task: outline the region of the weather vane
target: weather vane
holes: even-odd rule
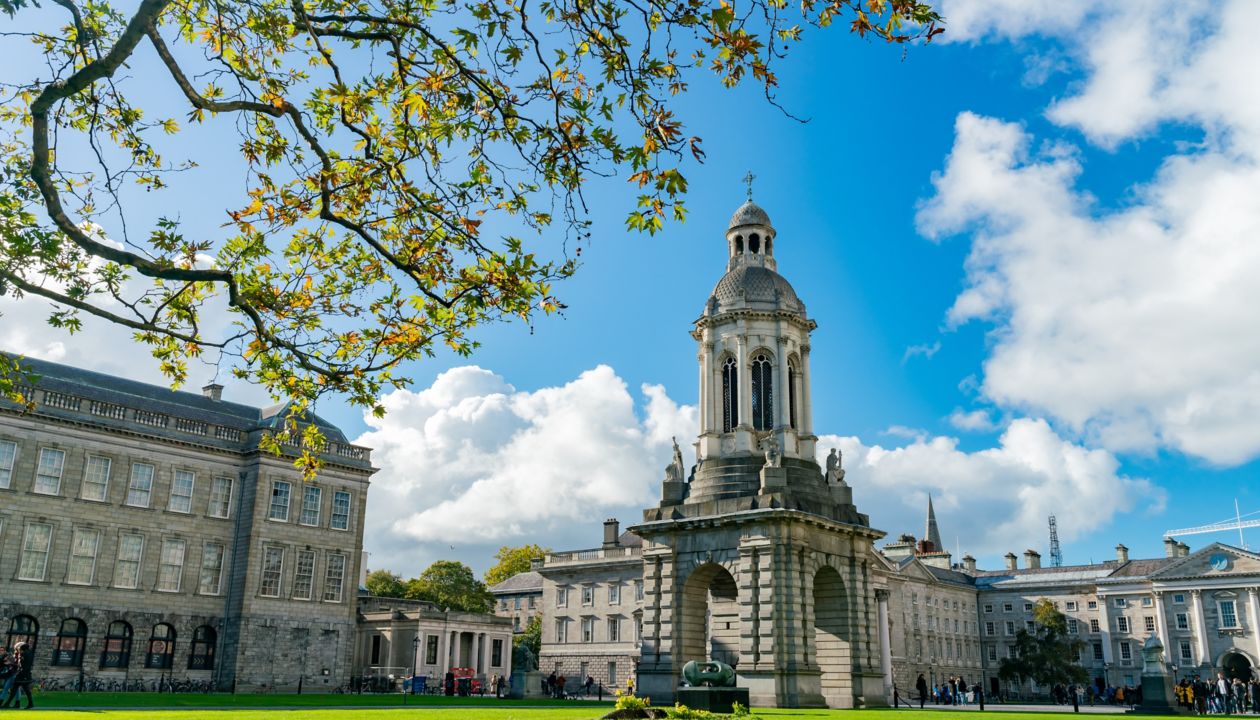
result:
[[[752,199],[752,183],[756,176],[751,173],[749,170],[746,175],[742,179],[747,185],[747,197],[750,202]]]

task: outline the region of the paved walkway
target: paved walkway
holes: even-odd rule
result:
[[[1074,713],[1072,705],[1000,703],[985,703],[985,711],[1052,713]],[[1106,705],[1102,704],[1091,706],[1083,703],[1080,707],[1080,713],[1099,714],[1123,714],[1130,711],[1129,706],[1119,705]],[[936,705],[929,703],[924,705],[924,710],[956,711],[980,711],[980,707],[974,704],[966,705]],[[918,702],[914,703],[910,706],[905,705],[904,700],[900,709],[919,709]]]

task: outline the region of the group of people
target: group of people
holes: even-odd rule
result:
[[[1254,678],[1247,682],[1238,678],[1228,679],[1222,672],[1213,680],[1207,680],[1198,675],[1179,681],[1174,690],[1178,705],[1196,714],[1225,714],[1260,713],[1260,681]]]
[[[978,682],[970,686],[962,677],[951,677],[940,684],[930,687],[924,675],[919,674],[916,684],[920,705],[922,709],[930,698],[935,705],[966,705],[976,702],[983,704],[983,688]]]
[[[0,702],[0,708],[20,707],[19,696],[24,693],[26,700],[25,709],[33,708],[33,698],[31,690],[33,656],[25,642],[19,642],[14,645],[13,653],[9,653],[5,648],[0,647]]]

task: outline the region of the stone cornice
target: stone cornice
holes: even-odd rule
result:
[[[796,521],[826,529],[846,532],[876,540],[887,535],[884,531],[864,526],[833,520],[800,510],[781,508],[762,508],[724,514],[644,522],[627,529],[642,537],[647,533],[715,528],[724,525]],[[645,547],[644,554],[649,552]]]

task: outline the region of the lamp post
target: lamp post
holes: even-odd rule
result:
[[[413,638],[413,668],[411,684],[411,694],[414,695],[415,689],[416,678],[418,674],[418,650],[420,642],[418,630],[417,633]]]

